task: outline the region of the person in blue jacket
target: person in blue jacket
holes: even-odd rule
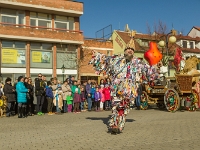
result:
[[[18,78],[18,82],[16,86],[17,97],[18,107],[18,118],[25,118],[26,116],[26,108],[27,98],[27,94],[29,90],[25,87],[24,82],[24,78],[23,76],[19,76]]]

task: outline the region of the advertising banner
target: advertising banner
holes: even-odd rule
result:
[[[35,63],[50,63],[50,52],[44,52],[36,51],[32,51],[32,62]]]
[[[2,49],[2,64],[25,64],[25,52],[24,50],[10,49]]]

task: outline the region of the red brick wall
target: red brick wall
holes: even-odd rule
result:
[[[91,60],[92,56],[92,52],[91,54],[92,49],[89,47],[102,48],[106,48],[113,49],[113,45],[112,42],[109,41],[105,42],[99,42],[96,40],[85,40],[83,46],[86,48],[84,48],[79,51],[80,55],[81,58],[80,58],[79,71],[79,76],[81,76],[81,74],[94,74],[95,72],[92,65],[88,65],[88,62]],[[107,55],[107,50],[95,50],[99,52]],[[113,53],[113,51],[111,51],[111,56]]]
[[[44,38],[57,39],[66,40],[79,41],[83,41],[83,34],[81,33],[62,32],[57,31],[41,30],[30,28],[24,28],[24,29],[11,26],[4,26],[0,25],[0,34],[9,35],[20,36],[35,37]]]
[[[60,9],[71,10],[83,12],[83,3],[79,2],[68,1],[64,0],[9,0],[9,2],[11,1],[21,3],[30,4],[43,6],[57,8],[59,9],[60,7]]]

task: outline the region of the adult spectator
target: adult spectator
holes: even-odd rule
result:
[[[47,109],[48,105],[47,96],[46,98],[46,93],[45,91],[44,97],[43,110],[43,112],[48,112]],[[44,87],[48,86],[47,85],[46,76],[44,75],[42,75],[42,80],[44,83]]]
[[[54,106],[56,106],[56,114],[61,114],[62,107],[63,103],[63,99],[61,93],[62,95],[61,85],[58,84],[58,81],[56,77],[54,77],[52,86],[52,90],[54,95],[54,99],[53,100]]]
[[[17,95],[18,109],[18,118],[25,118],[26,116],[26,106],[27,100],[26,95],[29,90],[25,87],[24,82],[24,78],[25,77],[21,76],[18,78],[18,82],[16,86]]]
[[[67,111],[67,107],[66,100],[67,96],[71,95],[71,89],[69,85],[67,80],[65,80],[62,86],[63,98],[63,112],[66,113]]]
[[[42,79],[42,74],[38,74],[38,78],[36,78],[35,83],[35,94],[37,98],[37,114],[39,115],[43,115],[42,110],[43,105],[45,96],[45,84],[43,80]]]
[[[7,98],[7,104],[6,117],[11,117],[9,116],[14,115],[13,113],[15,110],[15,100],[16,102],[15,94],[15,90],[14,86],[12,86],[11,82],[11,78],[8,77],[5,81],[5,85],[3,89],[4,94]]]
[[[30,116],[34,115],[33,109],[33,105],[34,95],[33,96],[34,91],[34,87],[32,83],[32,79],[30,78],[28,78],[28,83],[27,87],[29,90],[28,95],[29,95],[27,100],[27,104],[28,114]]]
[[[88,82],[86,86],[86,91],[87,95],[86,93],[88,106],[88,111],[91,111],[92,106],[92,102],[91,91],[91,80],[88,80]]]

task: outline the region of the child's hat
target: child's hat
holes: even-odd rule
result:
[[[75,91],[78,92],[78,88],[76,88]]]

